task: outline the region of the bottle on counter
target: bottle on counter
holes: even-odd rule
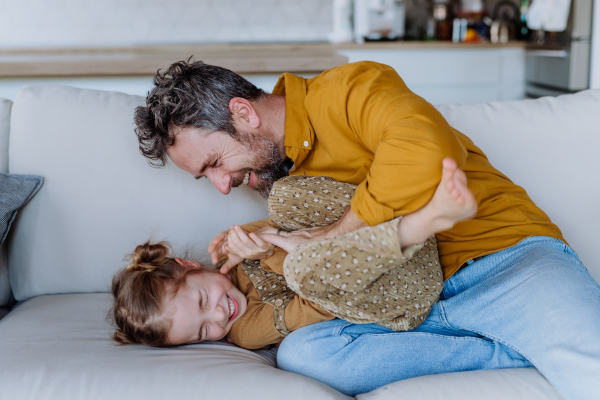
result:
[[[433,11],[433,18],[435,22],[435,36],[436,40],[445,41],[452,40],[453,25],[452,18],[453,15],[452,4],[450,0],[434,0]]]
[[[430,17],[427,19],[426,26],[425,41],[432,41],[436,40],[436,31],[435,26],[436,28],[436,21],[432,18],[434,17]]]
[[[521,0],[519,9],[520,13],[520,23],[519,38],[525,40],[530,37],[530,31],[527,25],[527,18],[529,6],[529,0]]]
[[[329,41],[334,44],[352,42],[354,38],[353,23],[353,0],[333,0],[332,7],[333,5],[333,30],[328,37]]]

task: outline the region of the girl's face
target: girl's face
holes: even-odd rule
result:
[[[176,258],[178,263],[189,268],[194,268],[200,271],[196,273],[188,274],[185,281],[173,297],[168,296],[165,302],[165,311],[163,316],[173,321],[167,337],[167,345],[177,345],[195,343],[206,340],[215,341],[224,338],[229,332],[234,322],[240,318],[246,311],[247,303],[245,296],[232,283],[229,276],[221,274],[218,269],[205,269],[197,262]]]

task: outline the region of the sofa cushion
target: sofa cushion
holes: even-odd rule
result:
[[[40,188],[43,182],[43,178],[39,176],[29,175],[24,175],[4,174],[0,173],[0,245],[4,242],[8,234],[11,225],[19,209],[25,205],[37,192]]]
[[[82,292],[107,292],[114,271],[126,265],[122,258],[149,238],[170,240],[176,250],[188,244],[199,243],[198,250],[206,253],[209,241],[217,234],[233,225],[267,217],[266,202],[246,187],[237,189],[227,196],[223,196],[207,181],[195,181],[192,176],[172,165],[163,169],[151,168],[139,153],[137,138],[134,132],[133,113],[137,106],[144,104],[144,98],[120,93],[80,89],[63,86],[26,86],[17,93],[12,112],[9,166],[11,173],[43,175],[45,179],[44,186],[19,215],[9,246],[9,267],[11,283],[15,297],[19,300],[42,294]]]
[[[436,375],[423,376],[396,382],[356,397],[357,400],[396,400],[400,399],[457,400],[560,400],[564,399],[556,389],[534,368],[528,368],[514,369],[509,369],[470,371]]]
[[[10,100],[0,98],[0,173],[8,173],[8,150],[9,138],[10,118],[12,103]],[[9,280],[7,254],[6,249],[7,245],[3,244],[0,247],[0,307],[8,304],[12,297]]]
[[[33,298],[18,305],[0,322],[0,382],[3,398],[22,399],[146,399],[185,398],[262,400],[275,398],[296,399],[350,399],[340,393],[319,382],[274,368],[276,350],[249,351],[224,342],[210,342],[168,349],[152,348],[140,345],[118,346],[109,338],[113,329],[104,319],[112,301],[109,294],[81,294],[49,295]],[[464,400],[474,399],[551,400],[562,398],[534,368],[489,371],[476,371],[420,377],[397,382],[358,396],[359,400],[425,399]]]
[[[268,399],[283,398],[291,400],[318,399],[350,399],[320,382],[275,368],[275,351],[249,351],[227,343],[211,342],[168,349],[147,347],[142,345],[117,346],[110,338],[113,328],[104,320],[111,301],[110,294],[66,294],[36,297],[18,305],[0,322],[0,386],[3,399],[78,399],[97,400],[164,399]]]
[[[600,179],[597,174],[600,169],[600,90],[590,90],[571,95],[566,95],[555,98],[549,97],[533,100],[510,101],[485,104],[444,105],[437,107],[451,125],[465,134],[486,154],[493,165],[517,184],[525,188],[532,199],[560,228],[566,240],[577,253],[595,279],[600,282],[600,259],[594,250],[600,241],[599,219]]]
[[[28,175],[19,175],[0,173],[0,306],[7,306],[12,300],[12,293],[10,288],[8,268],[6,248],[4,245],[5,240],[8,236],[9,230],[17,214],[17,211],[34,196],[41,186],[43,181],[43,177]]]

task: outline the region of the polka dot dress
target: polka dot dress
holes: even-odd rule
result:
[[[362,229],[339,237],[303,244],[289,253],[284,262],[284,274],[289,288],[299,295],[312,301],[339,318],[355,323],[375,323],[397,331],[413,329],[422,323],[439,297],[442,289],[443,279],[435,237],[431,237],[423,244],[408,247],[402,253],[398,239],[397,227],[400,217],[379,225]],[[268,207],[271,218],[278,226],[287,231],[330,224],[340,218],[349,205],[356,186],[339,182],[327,177],[290,176],[276,182],[270,194]]]

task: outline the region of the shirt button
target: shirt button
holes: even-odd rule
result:
[[[279,307],[283,305],[283,301],[282,299],[278,299],[275,301],[275,305]]]
[[[303,147],[308,147],[309,146],[309,142],[308,141],[304,141],[303,145],[305,146]]]

